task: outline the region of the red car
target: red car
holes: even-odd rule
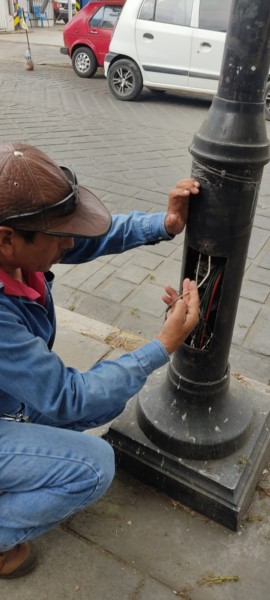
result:
[[[99,66],[103,66],[105,54],[108,52],[113,29],[121,12],[125,0],[100,0],[89,3],[82,9],[68,22],[64,28],[63,35],[65,46],[60,48],[61,54],[68,54],[71,58],[74,71],[81,77],[88,78],[93,76]]]

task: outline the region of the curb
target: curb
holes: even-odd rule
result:
[[[134,334],[125,332],[118,328],[71,311],[58,306],[55,306],[56,311],[57,325],[62,328],[71,332],[75,332],[88,337],[92,339],[106,344],[115,349],[122,349],[127,352],[135,349],[150,341]]]

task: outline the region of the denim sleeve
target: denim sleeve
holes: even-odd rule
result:
[[[165,219],[165,213],[146,214],[140,212],[134,211],[128,215],[122,214],[112,216],[112,224],[110,230],[106,235],[99,238],[95,238],[87,239],[77,238],[73,249],[69,250],[65,255],[62,261],[63,263],[74,264],[86,262],[103,255],[122,253],[127,250],[143,245],[158,243],[163,240],[170,240],[174,236],[170,236],[166,231],[164,223]]]
[[[157,339],[132,352],[124,355],[114,361],[103,361],[86,371],[80,372],[73,368],[66,367],[56,353],[49,351],[45,341],[39,337],[33,335],[16,315],[8,311],[1,311],[0,318],[1,337],[0,342],[1,367],[0,378],[0,410],[16,400],[25,404],[45,415],[53,422],[67,425],[79,420],[88,419],[93,422],[103,419],[112,414],[117,415],[123,410],[128,399],[138,392],[144,384],[149,374],[166,363],[169,359],[169,355],[161,343]]]

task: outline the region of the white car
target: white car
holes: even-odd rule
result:
[[[180,91],[186,95],[211,98],[217,91],[226,34],[232,0],[151,0],[126,0],[113,34],[108,53],[105,57],[104,70],[111,91],[118,100],[135,100],[145,86],[152,90],[171,90]],[[268,81],[265,98],[265,116],[270,121],[270,84]]]

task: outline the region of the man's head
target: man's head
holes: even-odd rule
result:
[[[78,185],[75,173],[67,167],[60,167],[45,154],[36,148],[28,145],[15,142],[0,144],[0,226],[5,226],[19,230],[40,232],[71,237],[98,237],[104,235],[109,230],[111,223],[111,216],[103,204],[88,190]]]

